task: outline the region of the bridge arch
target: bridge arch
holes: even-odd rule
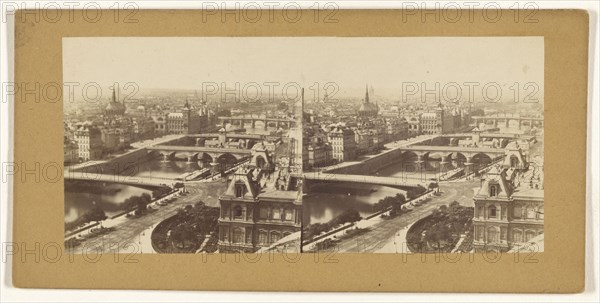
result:
[[[419,154],[413,151],[409,151],[404,151],[401,155],[403,162],[414,162],[418,161],[419,157]]]
[[[493,158],[489,155],[485,153],[477,153],[471,156],[469,160],[470,163],[474,164],[475,168],[479,169],[487,166],[492,162]]]
[[[238,162],[238,158],[234,155],[230,153],[223,153],[216,157],[215,162],[217,162],[221,164],[225,164],[228,166],[236,164]]]
[[[467,163],[469,158],[464,153],[458,152],[456,152],[451,155],[453,161],[456,162],[457,165],[462,165],[465,163]]]

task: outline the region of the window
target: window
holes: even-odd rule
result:
[[[273,209],[272,215],[272,219],[281,219],[280,213],[280,209]]]
[[[246,228],[245,233],[246,236],[245,243],[251,243],[253,242],[252,237],[253,239],[253,233],[251,228]]]
[[[521,218],[522,216],[522,209],[521,205],[515,205],[513,211],[513,217],[516,218]]]
[[[513,242],[519,243],[522,242],[522,234],[521,230],[513,230]]]
[[[537,234],[533,231],[529,230],[528,231],[527,230],[525,234],[526,240],[527,242],[532,240],[536,235]]]
[[[244,193],[244,189],[245,189],[243,184],[236,184],[235,187],[235,196],[238,197],[243,197]]]
[[[268,217],[268,208],[264,207],[261,207],[259,211],[259,218],[262,219],[267,219]]]
[[[242,219],[243,217],[243,210],[241,206],[238,205],[233,208],[233,218],[236,219]]]
[[[239,228],[235,228],[233,231],[233,243],[242,243],[243,241],[243,231]]]
[[[276,242],[279,241],[280,237],[280,236],[279,232],[275,231],[274,231],[272,232],[271,233],[271,240],[270,242],[271,244]]]
[[[490,185],[489,190],[490,193],[490,197],[494,197],[497,196],[497,186],[495,185]]]
[[[222,240],[225,242],[228,242],[229,240],[229,229],[228,227],[224,227],[223,230],[222,236]]]
[[[263,230],[259,230],[258,243],[261,244],[268,244],[268,236],[267,231]]]
[[[535,219],[536,217],[536,212],[534,208],[530,207],[528,207],[526,213],[526,218],[529,219]]]
[[[490,205],[488,209],[488,217],[491,218],[496,218],[497,216],[497,210],[495,206],[494,205]]]
[[[289,209],[288,209],[284,211],[285,215],[285,218],[283,218],[287,221],[292,221],[293,219],[293,211]]]
[[[498,242],[498,234],[495,228],[494,227],[490,227],[488,230],[488,234],[487,243],[494,243]]]

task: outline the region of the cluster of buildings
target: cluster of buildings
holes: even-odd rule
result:
[[[143,140],[151,139],[169,134],[190,134],[199,133],[214,126],[216,122],[216,114],[208,108],[204,102],[200,102],[198,109],[186,102],[182,108],[162,108],[158,106],[147,108],[142,105],[135,108],[128,108],[125,103],[118,100],[113,89],[112,98],[100,114],[96,113],[85,115],[81,113],[69,116],[64,123],[64,164],[70,164],[99,159],[128,148],[131,143]]]
[[[352,109],[338,102],[334,105],[328,104],[326,100],[312,105],[317,108],[309,110],[305,116],[303,142],[304,167],[308,169],[356,159],[358,155],[373,153],[382,149],[386,143],[424,134],[442,134],[465,131],[470,128],[470,110],[457,105],[444,107],[440,103],[430,108],[424,104],[419,106],[409,106],[401,109],[396,106],[383,109],[376,103],[371,101],[368,87],[358,109]]]
[[[517,142],[512,142],[507,146],[505,159],[502,164],[492,168],[481,181],[481,185],[474,197],[475,205],[473,223],[473,243],[475,251],[482,251],[495,250],[503,252],[517,249],[525,244],[543,236],[544,228],[544,175],[543,158],[538,158],[534,161],[521,152],[521,148]]]
[[[219,197],[220,209],[220,216],[218,222],[219,241],[218,242],[219,252],[255,252],[269,248],[280,246],[285,248],[286,243],[293,243],[294,248],[299,247],[299,236],[302,220],[302,181],[295,155],[296,148],[293,139],[285,144],[285,151],[273,150],[262,144],[256,144],[252,149],[252,157],[249,164],[238,169],[230,179],[227,189],[223,195]]]

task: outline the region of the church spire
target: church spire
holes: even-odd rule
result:
[[[369,94],[368,89],[368,85],[367,83],[366,88],[365,103],[369,103]]]
[[[112,93],[112,102],[116,102],[116,89],[114,85],[113,84]]]

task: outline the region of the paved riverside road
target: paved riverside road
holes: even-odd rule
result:
[[[225,190],[225,183],[218,181],[216,182],[187,184],[186,187],[188,194],[180,197],[155,211],[138,218],[127,218],[124,216],[114,219],[116,221],[114,225],[115,230],[104,235],[95,237],[85,241],[80,245],[74,248],[74,254],[84,253],[93,256],[98,253],[143,253],[140,245],[141,239],[140,240],[141,233],[156,225],[165,219],[170,217],[176,214],[178,208],[189,204],[193,205],[201,200],[209,206],[218,206],[218,198]]]
[[[401,252],[403,243],[396,243],[397,250],[390,251],[390,242],[394,242],[396,234],[401,230],[406,228],[415,222],[424,217],[431,214],[432,210],[442,205],[447,205],[456,200],[462,205],[467,206],[473,206],[473,189],[479,187],[479,182],[463,181],[457,182],[439,183],[442,196],[433,196],[431,201],[415,207],[413,211],[401,214],[397,218],[381,220],[367,228],[367,232],[358,235],[342,239],[329,251],[343,253],[390,253]]]

